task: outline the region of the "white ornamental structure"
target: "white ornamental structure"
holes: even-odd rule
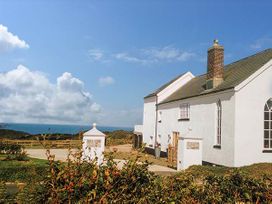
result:
[[[104,157],[103,153],[105,149],[105,136],[107,136],[96,128],[96,124],[94,123],[92,129],[88,131],[83,134],[83,159],[88,160],[88,161],[95,160],[97,157],[97,162],[99,166],[103,161],[103,157]]]

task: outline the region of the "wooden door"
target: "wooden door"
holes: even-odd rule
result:
[[[173,143],[169,144],[168,149],[168,161],[174,166],[178,165],[176,164],[177,162],[177,152],[178,144],[179,132],[173,132],[172,135],[172,142]]]

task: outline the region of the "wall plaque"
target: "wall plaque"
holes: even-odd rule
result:
[[[91,148],[92,147],[101,147],[101,140],[87,140],[87,147]]]
[[[186,143],[187,149],[199,149],[199,142],[188,142]]]

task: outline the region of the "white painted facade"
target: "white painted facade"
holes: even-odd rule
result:
[[[156,112],[157,107],[157,103],[158,104],[168,97],[181,86],[185,84],[189,81],[194,77],[192,73],[191,72],[187,72],[181,76],[176,80],[160,92],[155,96],[149,97],[144,99],[143,123],[143,135],[144,135],[143,139],[143,143],[144,143],[149,147],[154,148],[157,131],[157,127],[156,120],[159,116],[157,110]]]
[[[82,147],[83,155],[83,159],[89,161],[96,161],[98,165],[102,164],[103,163],[105,147],[105,136],[107,136],[96,128],[96,124],[94,123],[92,129],[88,131],[83,134],[83,142]]]
[[[173,132],[179,132],[180,137],[195,138],[202,138],[203,145],[202,148],[202,161],[220,165],[237,167],[262,162],[272,162],[272,153],[263,153],[264,147],[264,105],[272,96],[272,59],[247,79],[233,89],[217,92],[162,104],[159,103],[162,101],[194,77],[191,73],[187,73],[172,84],[160,92],[155,96],[149,98],[145,98],[144,105],[143,130],[143,141],[148,148],[153,148],[157,140],[161,145],[161,151],[167,151],[168,145],[172,143],[172,139]],[[222,117],[221,148],[215,148],[216,141],[217,113],[217,103],[220,99],[222,106]],[[179,120],[180,108],[182,104],[190,104],[190,115],[189,120]]]
[[[177,164],[177,168],[178,170],[182,170],[186,169],[192,165],[201,165],[202,163],[202,139],[200,138],[180,137],[178,143],[178,147]]]
[[[264,106],[268,99],[272,98],[272,60],[271,60],[247,80],[243,82],[243,83],[236,87],[236,96],[235,105],[236,109],[235,114],[236,121],[235,132],[235,161],[234,166],[241,166],[259,162],[272,162],[272,153],[263,153],[264,139]]]

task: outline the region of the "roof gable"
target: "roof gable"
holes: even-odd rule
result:
[[[181,74],[175,78],[163,85],[148,95],[143,98],[147,98],[155,96],[160,92],[166,88],[168,86],[181,77],[186,73],[183,73]]]

